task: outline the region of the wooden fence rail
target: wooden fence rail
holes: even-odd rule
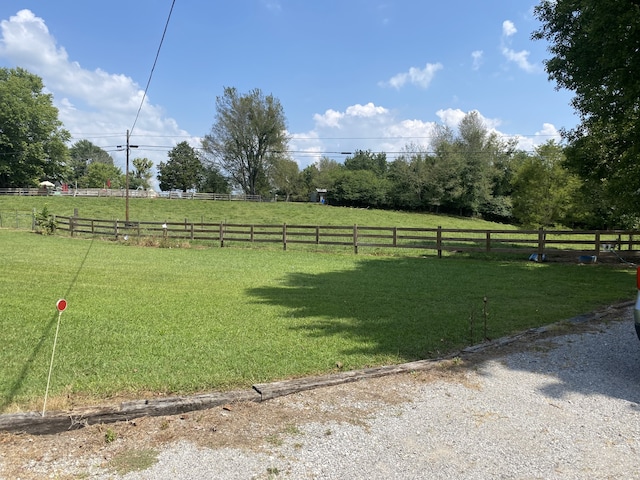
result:
[[[554,254],[572,254],[597,256],[604,252],[640,252],[640,232],[623,230],[591,231],[556,230],[500,230],[367,226],[356,225],[346,226],[271,224],[240,224],[191,222],[187,219],[182,222],[151,222],[93,219],[73,217],[56,217],[59,230],[69,232],[71,236],[82,235],[95,235],[120,239],[132,237],[150,237],[165,240],[211,242],[223,247],[243,243],[259,244],[264,243],[280,244],[284,250],[294,245],[336,246],[351,247],[356,254],[363,248],[392,249],[418,249],[435,251],[439,257],[446,252],[524,253],[528,255],[548,256]]]
[[[126,197],[126,191],[122,189],[78,188],[70,188],[66,190],[57,190],[45,188],[0,188],[0,195],[33,196],[61,196],[84,197],[113,197],[122,198]],[[245,201],[260,202],[264,199],[259,195],[235,194],[201,193],[177,191],[162,192],[158,193],[152,190],[135,190],[129,189],[129,197],[134,198],[155,198],[178,199],[216,200],[225,201]]]

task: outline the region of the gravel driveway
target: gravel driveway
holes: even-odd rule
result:
[[[23,478],[52,478],[177,479],[491,479],[569,479],[640,478],[640,344],[635,334],[630,309],[625,309],[617,320],[587,328],[578,333],[544,338],[496,354],[450,362],[433,372],[402,375],[303,392],[252,406],[236,406],[194,418],[156,420],[120,431],[118,441],[92,449],[80,462],[78,451],[92,442],[71,432],[63,451],[30,462]],[[155,455],[157,462],[150,468],[121,475],[117,473],[115,460],[125,449],[135,449],[128,437],[136,439],[139,450],[151,445],[142,437],[163,443]],[[49,444],[61,446],[58,435]],[[145,428],[143,436],[130,433]],[[237,430],[225,440],[225,431]]]

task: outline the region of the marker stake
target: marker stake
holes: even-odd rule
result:
[[[56,304],[56,307],[58,311],[58,318],[53,347],[48,377],[43,407],[42,416],[45,417],[46,406],[52,371],[55,352],[57,341],[58,334],[61,321],[61,317],[62,313],[67,307],[67,303],[65,299],[59,299]]]

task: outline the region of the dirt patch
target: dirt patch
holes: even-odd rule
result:
[[[84,475],[91,469],[118,471],[123,458],[138,452],[160,451],[163,447],[181,440],[186,440],[201,447],[214,448],[228,447],[257,451],[268,451],[271,446],[278,445],[284,436],[295,435],[299,426],[309,423],[350,423],[366,426],[368,418],[380,407],[400,404],[411,401],[412,384],[439,381],[447,381],[466,384],[473,388],[476,383],[462,361],[454,360],[428,371],[384,377],[302,392],[261,403],[250,402],[230,404],[223,407],[174,416],[150,417],[108,425],[93,425],[82,429],[54,435],[37,436],[25,434],[0,434],[0,447],[4,456],[0,463],[0,476],[11,478],[34,479],[53,474],[60,479],[69,479]]]

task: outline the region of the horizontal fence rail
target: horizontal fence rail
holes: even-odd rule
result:
[[[357,225],[343,226],[271,224],[240,224],[196,222],[156,222],[109,220],[57,216],[56,221],[59,230],[68,232],[72,235],[95,235],[120,239],[127,239],[132,236],[141,238],[146,237],[164,240],[211,242],[221,247],[239,244],[280,244],[285,251],[289,246],[304,245],[349,247],[357,254],[362,248],[381,249],[417,249],[435,251],[439,257],[445,252],[522,253],[538,256],[541,260],[544,256],[555,254],[599,255],[604,252],[639,252],[640,232],[616,230],[599,231],[547,230],[501,230],[434,228],[365,226]]]
[[[45,188],[0,188],[0,195],[35,196],[60,196],[83,197],[112,197],[123,198],[127,196],[125,189],[74,188],[70,188],[66,190],[56,190]],[[214,200],[225,201],[247,201],[260,202],[264,199],[259,195],[235,194],[201,193],[177,191],[163,192],[158,193],[152,190],[130,190],[128,196],[131,198],[155,198],[178,199]]]

